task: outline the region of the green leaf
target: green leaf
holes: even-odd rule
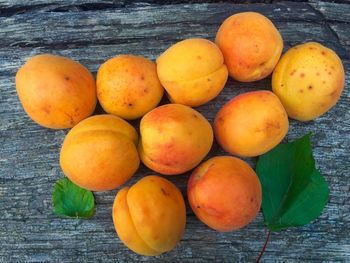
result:
[[[315,162],[312,154],[311,139],[311,134],[308,134],[293,142],[279,145],[269,152],[259,157],[256,170],[262,185],[262,207],[265,223],[270,230],[275,231],[294,226],[301,226],[309,223],[318,217],[321,213],[328,200],[329,191],[327,183],[315,166]]]
[[[71,182],[68,178],[64,177],[64,178],[58,180],[55,184],[52,198],[53,202],[53,210],[56,215],[78,218],[89,218],[93,216],[94,212],[94,197],[91,191],[86,190],[78,186]]]

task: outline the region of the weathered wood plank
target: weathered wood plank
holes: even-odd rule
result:
[[[70,12],[68,16],[66,12],[34,13],[23,14],[10,17],[0,17],[0,23],[7,26],[2,31],[0,37],[2,37],[1,46],[39,46],[67,44],[73,44],[102,43],[107,44],[112,42],[136,41],[140,38],[163,39],[183,38],[192,35],[207,36],[216,30],[224,18],[235,12],[239,12],[251,10],[258,10],[277,22],[281,20],[287,22],[291,20],[295,22],[295,16],[300,21],[317,21],[321,18],[309,6],[298,3],[283,4],[271,5],[231,5],[223,4],[183,5],[175,10],[176,14],[171,16],[168,10],[173,6],[164,6],[160,8],[156,6],[146,6],[133,9],[117,9],[107,10],[102,13],[93,11],[83,12]],[[214,27],[208,32],[208,26]],[[31,34],[26,34],[29,29]],[[109,30],[114,27],[114,31]]]
[[[264,4],[240,5],[214,4],[206,5],[184,5],[176,9],[176,16],[170,16],[168,11],[171,6],[165,6],[161,8],[157,6],[144,6],[132,9],[132,16],[129,9],[109,9],[101,13],[92,11],[82,12],[70,12],[68,17],[65,12],[34,13],[23,14],[9,17],[0,17],[0,24],[8,26],[0,32],[1,39],[0,47],[12,46],[17,47],[49,47],[53,49],[64,49],[97,44],[106,45],[127,43],[132,44],[138,44],[141,39],[144,44],[151,40],[153,47],[158,46],[157,42],[166,42],[170,44],[181,39],[192,37],[204,37],[213,39],[216,31],[223,19],[234,13],[253,10],[261,12],[273,20],[282,33],[285,40],[286,47],[299,43],[316,39],[321,42],[326,43],[330,48],[337,49],[340,56],[348,58],[348,53],[340,44],[330,27],[324,25],[321,15],[314,11],[313,7],[300,3],[279,3],[272,6]],[[195,9],[196,15],[192,14]],[[33,26],[41,24],[40,27]]]
[[[349,35],[350,29],[350,4],[335,4],[319,1],[314,1],[316,2],[309,4],[313,7],[323,16],[329,26],[331,30],[333,30],[334,34],[339,40],[339,41],[346,50],[346,54],[350,54],[350,39]]]
[[[326,20],[335,22],[346,23],[350,23],[350,6],[349,1],[346,5],[345,3],[336,4],[328,2],[314,0],[309,4],[312,6],[323,14]]]
[[[330,23],[329,25],[334,31],[337,35],[339,39],[339,41],[346,50],[346,52],[348,55],[349,57],[350,53],[350,35],[349,37],[350,31],[350,23]]]
[[[130,16],[130,9],[121,9],[107,10],[102,13],[98,12],[72,12],[68,14],[64,12],[31,13],[9,17],[0,17],[0,23],[7,27],[0,31],[1,40],[0,47],[47,47],[52,50],[73,48],[98,44],[103,45],[115,45],[120,44],[139,45],[140,41],[146,44],[144,48],[152,48],[157,49],[163,42],[170,44],[181,39],[192,37],[205,37],[213,39],[216,31],[223,19],[234,13],[251,10],[259,11],[271,18],[281,31],[285,41],[286,47],[305,41],[315,40],[325,43],[332,48],[337,50],[340,56],[344,57],[348,56],[345,50],[340,44],[333,31],[322,23],[322,16],[316,13],[312,7],[301,3],[281,3],[272,5],[230,5],[224,4],[196,5],[182,5],[181,8],[176,8],[176,16],[170,16],[169,11],[170,6],[159,8],[155,6],[146,6],[133,9]],[[195,11],[196,15],[191,14]]]
[[[69,56],[81,62],[94,72],[105,59],[121,53],[135,53],[154,59],[167,47],[181,38],[197,36],[213,39],[216,30],[222,20],[232,13],[247,10],[261,11],[273,19],[283,34],[287,47],[308,40],[320,41],[336,50],[344,59],[347,76],[350,76],[350,60],[341,42],[330,30],[323,17],[308,4],[292,3],[280,3],[271,5],[248,5],[214,4],[180,5],[163,7],[153,6],[143,6],[126,10],[121,9],[81,12],[48,12],[32,13],[0,18],[0,56],[1,60],[0,77],[0,197],[0,262],[127,262],[140,261],[163,262],[254,262],[265,239],[262,214],[244,230],[222,234],[211,230],[199,222],[187,206],[188,221],[184,238],[174,251],[152,259],[135,255],[122,245],[114,232],[111,216],[111,207],[116,191],[96,193],[97,212],[91,220],[68,220],[55,217],[51,210],[51,193],[54,182],[63,175],[58,164],[59,149],[67,130],[53,131],[39,127],[26,116],[19,103],[15,92],[14,77],[16,70],[28,57],[41,52],[49,52]],[[293,139],[311,130],[314,134],[314,150],[317,163],[330,185],[330,201],[320,218],[310,225],[273,234],[265,256],[265,262],[350,262],[350,238],[348,232],[350,225],[350,172],[349,161],[350,145],[349,78],[346,78],[347,87],[336,107],[322,117],[310,123],[291,122],[287,139]],[[221,94],[215,100],[197,109],[212,122],[216,113],[223,104],[237,94],[255,89],[270,89],[270,78],[254,83],[244,84],[230,80]],[[188,174],[169,178],[185,193]],[[132,184],[150,171],[143,166],[127,184]],[[225,154],[218,145],[214,145],[210,156]],[[248,162],[254,166],[257,159],[249,157]]]
[[[77,8],[82,7],[85,11],[87,7],[88,8],[102,9],[114,7],[124,7],[128,5],[141,4],[157,4],[161,5],[168,4],[201,3],[205,3],[218,2],[215,0],[192,0],[188,1],[184,0],[140,0],[132,1],[122,0],[118,1],[112,0],[51,0],[0,0],[0,7],[7,7],[12,8],[16,7],[29,8],[33,7],[37,10],[42,9],[43,7],[47,10],[52,10],[51,7],[65,7],[74,6]],[[263,3],[280,2],[283,0],[229,0],[225,2],[238,3]],[[297,0],[294,2],[305,2],[308,0]]]
[[[3,7],[25,6],[31,6],[46,5],[55,4],[63,6],[66,5],[71,5],[95,3],[108,4],[117,4],[116,1],[110,0],[60,0],[31,0],[0,0],[0,6]]]

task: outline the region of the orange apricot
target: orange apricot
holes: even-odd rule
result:
[[[130,249],[136,253],[148,256],[154,256],[172,250],[180,240],[184,231],[186,222],[186,210],[184,201],[181,193],[177,187],[169,181],[159,176],[146,176],[130,187],[126,187],[119,191],[114,202],[112,215],[115,228],[118,235],[122,242]]]
[[[266,17],[261,14],[254,12],[243,12],[231,16],[224,21],[217,32],[216,38],[216,42],[223,54],[225,62],[230,76],[238,81],[247,82],[256,81],[264,78],[271,74],[281,55],[283,47],[283,40],[279,32],[271,21]]]
[[[178,104],[168,104],[156,108],[149,112],[141,119],[140,130],[141,135],[138,148],[140,157],[143,163],[151,169],[162,174],[169,175],[174,175],[183,173],[192,169],[205,157],[211,148],[213,140],[213,132],[211,126],[204,116],[190,107]]]
[[[204,104],[216,97],[224,87],[227,80],[228,74],[221,51],[216,44],[206,39],[195,38],[181,41],[173,45],[157,58],[157,71],[161,82],[168,94],[169,98],[172,102],[194,107]]]
[[[65,175],[74,183],[85,189],[96,191],[102,191],[114,189],[126,182],[137,170],[140,163],[136,147],[138,138],[136,130],[128,123],[119,117],[105,114],[106,115],[97,115],[87,118],[74,127],[67,135],[63,143],[60,154],[60,165]]]
[[[288,131],[289,124],[287,114],[278,97],[271,92],[260,90],[241,94],[235,97],[222,107],[216,116],[214,124],[215,137],[224,150],[234,155],[245,157],[251,157],[260,155],[270,150],[278,144],[284,138]]]
[[[60,129],[71,128],[79,122],[92,114],[95,108],[97,100],[96,95],[95,81],[91,73],[83,66],[77,62],[65,57],[47,54],[41,54],[30,58],[18,71],[16,75],[16,87],[19,99],[25,111],[33,121],[44,127],[55,129]]]
[[[215,230],[225,232],[235,230],[243,227],[250,223],[256,216],[260,209],[262,197],[262,192],[260,182],[254,171],[246,162],[234,157],[224,156],[209,159],[196,168],[190,177],[188,184],[188,200],[193,211],[200,220],[207,225]]]
[[[125,119],[135,119],[141,117],[146,113],[157,106],[163,95],[163,89],[158,78],[155,63],[143,57],[130,55],[120,55],[110,59],[101,65],[98,71],[97,78],[97,94],[100,104],[106,112],[116,115]]]

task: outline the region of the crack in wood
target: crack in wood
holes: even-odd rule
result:
[[[349,58],[349,54],[347,53],[345,48],[341,45],[341,43],[340,39],[338,35],[332,28],[328,23],[329,22],[323,13],[319,10],[314,7],[314,6],[307,3],[307,4],[310,8],[314,10],[315,13],[321,17],[321,20],[323,24],[331,33],[336,39],[338,43],[340,48],[342,49],[341,51],[342,53],[347,55],[346,59],[347,58]]]

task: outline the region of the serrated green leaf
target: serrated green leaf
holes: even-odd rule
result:
[[[312,154],[311,139],[310,141],[311,134],[308,134],[293,142],[285,144],[281,144],[269,152],[259,157],[256,170],[262,185],[263,194],[262,201],[262,207],[265,223],[270,230],[275,231],[290,227],[304,225],[314,220],[319,216],[327,202],[329,193],[328,186],[325,180],[315,166],[315,162]]]
[[[53,194],[52,196],[54,213],[57,215],[78,218],[89,218],[93,216],[95,203],[94,202],[94,197],[91,191],[86,190],[78,186],[71,182],[68,178],[64,177],[64,178],[58,180],[55,184]]]

